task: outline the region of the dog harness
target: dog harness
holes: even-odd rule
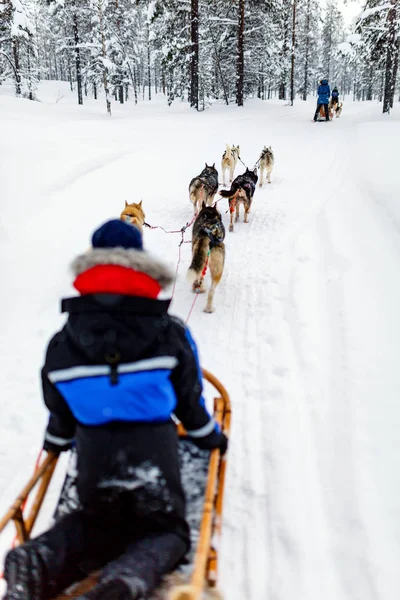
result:
[[[211,228],[207,227],[206,226],[202,227],[200,231],[206,234],[210,241],[210,250],[211,250],[216,246],[220,244],[223,240],[223,233],[220,228],[218,224],[217,224]]]

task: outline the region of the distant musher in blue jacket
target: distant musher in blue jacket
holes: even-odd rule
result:
[[[328,83],[328,79],[325,78],[320,81],[320,85],[318,87],[318,93],[317,106],[314,117],[314,121],[316,121],[319,112],[322,104],[324,106],[325,114],[326,121],[329,121],[329,113],[328,106],[330,95],[330,87]]]
[[[331,103],[332,105],[339,104],[339,93],[337,87],[335,86],[332,90],[331,99]]]

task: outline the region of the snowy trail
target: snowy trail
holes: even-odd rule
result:
[[[398,438],[400,374],[395,362],[398,351],[400,285],[396,276],[400,252],[400,212],[394,199],[400,192],[394,156],[382,158],[384,145],[393,143],[399,133],[399,121],[384,122],[375,117],[378,109],[370,103],[345,105],[342,118],[328,124],[312,124],[313,102],[292,107],[254,101],[242,110],[215,105],[203,114],[194,114],[185,106],[140,106],[127,113],[117,109],[113,121],[106,121],[91,105],[81,117],[74,106],[34,106],[37,120],[50,123],[36,161],[27,153],[19,155],[33,179],[16,184],[19,163],[8,154],[0,175],[6,191],[5,222],[1,224],[2,267],[8,294],[2,301],[4,314],[3,331],[1,389],[6,391],[0,448],[2,492],[0,508],[3,512],[31,471],[41,441],[46,415],[40,401],[38,371],[47,339],[64,320],[57,312],[59,297],[72,293],[67,266],[74,255],[88,246],[89,234],[100,221],[119,214],[125,200],[143,201],[148,223],[178,230],[193,217],[186,190],[190,179],[207,163],[218,163],[226,142],[240,144],[242,160],[252,167],[264,145],[272,145],[277,160],[271,184],[256,190],[249,225],[237,221],[234,233],[228,233],[227,201],[219,202],[226,227],[227,258],[224,275],[215,295],[216,313],[204,315],[205,295],[198,296],[188,323],[197,340],[203,365],[218,376],[231,394],[233,415],[220,565],[221,586],[228,600],[387,600],[400,585],[396,566],[400,555],[400,442]],[[183,244],[171,311],[186,319],[194,298],[184,277],[190,261],[190,244]],[[144,233],[147,248],[177,267],[180,234],[166,234],[157,228]],[[0,98],[15,112],[14,121],[36,133],[36,122],[29,123],[31,105]],[[62,168],[53,157],[55,142],[69,132],[69,143],[61,146]],[[48,158],[52,167],[45,181],[38,170]],[[26,204],[30,222],[21,221],[20,206]]]

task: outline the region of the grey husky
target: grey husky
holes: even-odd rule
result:
[[[264,174],[266,171],[268,184],[272,182],[270,178],[274,165],[274,155],[271,146],[267,147],[265,145],[261,153],[259,161],[260,177],[259,187],[262,187],[264,180]]]
[[[194,214],[196,217],[203,202],[207,205],[211,205],[214,199],[214,197],[218,189],[218,172],[215,168],[215,163],[211,166],[205,165],[205,167],[199,175],[191,180],[189,187],[189,192],[190,200],[193,204],[194,210]]]

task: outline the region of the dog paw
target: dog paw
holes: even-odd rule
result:
[[[262,187],[262,183],[260,183],[259,185],[260,189]]]
[[[234,229],[233,225],[230,225],[229,227],[229,231],[232,232],[234,231]]]
[[[210,314],[214,312],[214,308],[212,307],[207,306],[205,307],[203,312]]]

